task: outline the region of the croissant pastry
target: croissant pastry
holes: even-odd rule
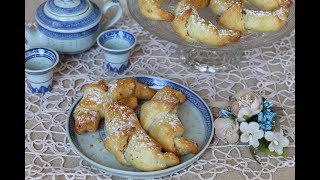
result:
[[[214,13],[215,14],[220,16],[225,12],[229,9],[228,8],[232,6],[234,2],[234,0],[210,0],[209,5],[209,6]]]
[[[213,12],[222,16],[216,21],[221,25],[229,29],[235,30],[244,33],[251,31],[262,32],[272,31],[276,31],[280,29],[287,24],[287,20],[289,15],[287,8],[281,7],[273,11],[259,11],[247,9],[243,8],[243,1],[223,0],[211,0],[209,5]]]
[[[111,103],[118,102],[122,104],[122,105],[126,105],[133,109],[137,107],[137,99],[142,100],[146,100],[151,99],[156,92],[156,90],[152,89],[145,85],[140,83],[134,78],[126,78],[124,79],[114,80],[108,83],[108,85],[105,84],[104,80],[100,80],[97,82],[92,83],[85,87],[83,91],[84,95],[82,99],[77,106],[73,114],[75,119],[75,130],[77,134],[81,134],[85,131],[94,132],[97,130],[99,123],[104,113],[104,106]]]
[[[290,0],[242,0],[242,2],[254,5],[260,9],[269,11],[273,11],[279,9],[280,7],[285,8],[289,8],[292,3],[292,1]],[[228,8],[232,6],[236,1],[234,0],[210,0],[209,5],[209,6],[215,14],[219,15],[221,16],[224,12],[228,10]]]
[[[137,78],[123,78],[125,79],[121,79],[110,81],[108,84],[108,94],[109,102],[112,103],[116,102],[123,98],[128,98],[126,97],[134,96],[138,98],[138,100],[148,100],[152,98],[155,94],[157,91],[153,89],[148,87],[147,85],[140,83],[135,79]]]
[[[272,11],[280,8],[281,7],[288,8],[292,3],[292,1],[290,0],[244,0],[244,2],[247,2],[255,6],[260,9],[264,10],[268,10]]]
[[[161,8],[161,3],[162,5],[163,0],[139,0],[139,4],[140,12],[146,17],[152,20],[165,21],[171,21],[174,19],[174,15],[172,13]]]
[[[140,115],[140,122],[142,126],[152,138],[153,138],[162,145],[165,151],[172,152],[178,155],[185,155],[190,153],[197,154],[197,143],[186,138],[182,136],[184,132],[184,128],[177,114],[177,109],[178,105],[186,100],[186,97],[183,93],[168,86],[166,86],[158,91],[151,100],[144,103],[141,108]]]
[[[126,106],[121,105],[117,103],[113,103],[115,104],[110,104],[105,107],[104,115],[105,117],[105,129],[108,135],[108,136],[104,142],[104,145],[107,150],[112,153],[121,164],[127,166],[131,165],[142,171],[152,171],[159,170],[179,164],[180,160],[176,155],[170,152],[162,152],[162,146],[153,139],[143,130],[135,113],[132,109]]]
[[[197,9],[201,9],[207,7],[209,3],[209,0],[183,0],[181,1],[188,3],[186,4],[190,4]]]
[[[209,21],[206,21],[199,16],[196,10],[192,5],[185,2],[179,2],[175,10],[175,17],[172,23],[173,30],[181,37],[191,42],[200,42],[216,46],[223,46],[231,42],[239,40],[240,36],[239,32],[232,30],[220,30]]]
[[[84,95],[82,99],[77,106],[73,114],[74,115],[75,123],[75,129],[76,133],[80,134],[87,130],[87,131],[91,132],[95,132],[97,130],[101,117],[102,119],[103,109],[103,104],[105,103],[106,95],[108,88],[105,84],[103,80],[100,80],[100,81],[92,83],[84,87],[83,93]]]

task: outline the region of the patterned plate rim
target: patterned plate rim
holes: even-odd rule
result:
[[[111,175],[128,178],[154,178],[161,177],[172,174],[189,166],[200,158],[207,149],[211,142],[213,137],[214,132],[213,121],[213,117],[209,107],[205,102],[200,96],[190,89],[178,83],[171,80],[159,77],[150,76],[144,75],[120,75],[116,77],[111,77],[109,80],[119,79],[131,77],[140,78],[149,78],[155,80],[163,81],[168,82],[186,90],[190,92],[200,100],[209,114],[209,119],[211,120],[212,126],[209,139],[204,146],[201,151],[200,151],[194,156],[190,159],[178,165],[161,170],[156,171],[144,172],[136,172],[121,170],[113,168],[108,167],[100,164],[92,160],[82,153],[74,144],[71,138],[69,128],[69,124],[70,116],[72,115],[74,107],[78,104],[82,97],[77,98],[69,110],[68,113],[66,125],[66,132],[67,138],[73,150],[82,158],[88,162],[95,167]]]

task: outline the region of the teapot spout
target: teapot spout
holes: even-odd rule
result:
[[[33,46],[45,46],[47,45],[43,42],[47,42],[43,39],[44,37],[39,31],[39,30],[32,25],[33,26],[29,27],[25,25],[25,43],[30,45]]]

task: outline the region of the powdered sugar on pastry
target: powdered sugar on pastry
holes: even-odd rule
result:
[[[105,100],[100,96],[94,95],[88,95],[86,99],[86,101],[92,101],[98,104],[104,104]]]
[[[108,84],[108,90],[109,88],[108,92],[112,93],[113,91],[117,86],[117,80],[112,80],[114,81],[110,81]]]
[[[177,114],[176,109],[175,109],[170,112],[165,114],[163,113],[158,115],[155,121],[156,123],[158,123],[156,124],[161,126],[161,124],[166,123],[164,124],[169,124],[171,128],[175,131],[183,127],[183,126]]]
[[[199,42],[216,46],[223,46],[231,42],[239,40],[240,36],[240,33],[235,31],[224,31],[225,34],[219,34],[220,32],[210,21],[206,21],[200,17],[196,9],[182,1],[177,4],[176,10],[176,14],[175,18],[172,23],[173,30],[181,37],[188,41],[193,42],[197,41]],[[190,7],[192,10],[190,13]]]
[[[89,121],[94,122],[96,119],[97,115],[98,115],[96,111],[93,111],[89,109],[85,108],[82,110],[82,114],[77,117],[78,121],[78,124],[81,125],[82,125],[89,122]]]
[[[104,113],[105,119],[105,130],[109,135],[106,139],[104,143],[105,148],[110,152],[113,153],[119,162],[124,165],[132,165],[141,170],[146,171],[158,170],[163,169],[167,167],[175,165],[179,163],[179,159],[173,154],[163,153],[161,151],[162,147],[155,141],[144,131],[140,125],[138,120],[133,110],[126,106],[121,105],[117,103],[107,105]]]
[[[261,10],[257,10],[247,9],[244,5],[243,1],[223,0],[211,0],[210,7],[215,14],[220,15],[220,18],[217,19],[217,22],[221,25],[229,29],[240,31],[241,33],[256,32],[261,32],[276,31],[284,27],[287,23],[289,12],[288,8],[291,4],[291,0],[263,0],[265,1],[257,0],[249,0],[249,2],[254,4]]]
[[[147,148],[154,149],[159,148],[159,145],[155,143],[155,141],[148,136],[148,135],[144,133],[139,133],[141,134],[136,134],[132,136],[132,140],[137,141],[141,142],[140,143],[136,143],[135,148]]]
[[[161,5],[163,1],[164,0],[138,0],[139,8],[142,15],[147,18],[152,20],[161,21],[172,21],[174,17],[174,15],[170,12],[162,8]]]
[[[181,126],[182,125],[181,122],[178,117],[177,114],[175,114],[171,113],[173,114],[168,114],[166,118],[167,118],[170,125],[174,128],[178,126]]]
[[[158,91],[151,100],[144,103],[141,108],[140,115],[140,121],[142,126],[147,132],[147,133],[163,146],[164,150],[180,155],[184,155],[197,152],[197,144],[188,139],[184,138],[184,142],[177,144],[175,138],[181,138],[184,132],[184,128],[178,116],[177,111],[177,106],[181,103],[185,101],[186,95],[181,92],[170,87],[166,86]]]
[[[97,130],[100,120],[104,115],[104,110],[107,105],[120,101],[122,105],[126,105],[132,108],[136,108],[137,104],[137,95],[145,95],[141,98],[149,99],[155,94],[154,90],[148,87],[141,88],[143,86],[138,83],[135,78],[123,78],[125,79],[114,80],[109,83],[107,87],[104,80],[100,80],[92,83],[86,86],[83,91],[84,96],[77,106],[74,112],[74,116],[76,124],[81,121],[82,126],[76,126],[75,131],[79,134],[87,130],[88,131],[93,132]],[[99,113],[99,115],[94,115],[95,112]],[[121,84],[118,86],[118,82]],[[121,95],[122,92],[125,95]],[[92,111],[91,115],[89,111]],[[135,88],[140,87],[140,89]],[[88,122],[87,124],[84,122]],[[86,120],[84,119],[89,118]]]
[[[261,17],[266,16],[276,16],[280,18],[284,16],[288,13],[288,9],[282,8],[280,8],[275,11],[259,11],[247,9],[244,9],[244,11],[248,14],[257,16]]]

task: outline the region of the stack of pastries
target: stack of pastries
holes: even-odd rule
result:
[[[170,87],[165,87],[157,91],[139,82],[134,78],[123,78],[125,79],[113,80],[106,84],[104,80],[92,83],[86,86],[83,91],[84,96],[76,107],[74,113],[75,125],[75,132],[80,135],[86,131],[91,132],[95,132],[98,128],[100,120],[104,118],[105,124],[105,130],[108,135],[104,142],[104,146],[109,152],[113,154],[119,163],[125,166],[133,166],[142,171],[152,171],[164,169],[168,167],[174,166],[180,163],[179,157],[191,153],[195,154],[198,150],[197,143],[182,136],[184,132],[184,128],[177,114],[177,106],[186,100],[186,96],[181,92]],[[138,105],[138,100],[142,100],[147,101],[142,105],[139,120],[134,110]]]
[[[140,12],[146,17],[152,20],[161,21],[166,21],[171,22],[173,30],[182,38],[190,42],[199,42],[215,46],[223,46],[231,42],[239,41],[241,35],[253,32],[262,32],[277,31],[284,27],[287,23],[289,14],[289,8],[292,4],[292,0],[180,0],[177,4],[174,12],[173,13],[161,8],[161,5],[165,0],[139,0],[139,4]],[[200,17],[197,11],[202,9],[208,6],[214,14],[218,16],[217,23],[226,29],[219,29],[212,23]],[[246,9],[244,5],[248,5],[253,6],[259,10]]]

